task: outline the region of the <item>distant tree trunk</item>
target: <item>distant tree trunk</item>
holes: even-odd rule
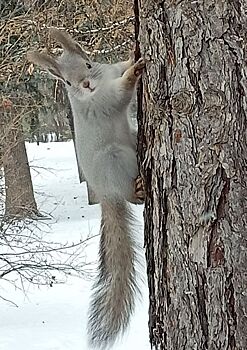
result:
[[[5,185],[6,198],[5,203],[5,216],[9,218],[15,218],[32,217],[38,215],[38,212],[33,189],[29,166],[22,129],[18,118],[15,120],[8,117],[12,114],[9,111],[7,118],[4,118],[5,124],[1,131],[1,139],[3,156],[2,159],[4,169]],[[9,124],[6,124],[6,120],[8,120]]]
[[[146,74],[143,79],[143,105],[142,116],[139,115],[139,144],[141,168],[147,182],[147,198],[145,208],[145,241],[150,298],[149,323],[151,344],[155,350],[202,350],[206,349],[215,350],[247,350],[247,139],[247,100],[246,96],[247,88],[246,46],[247,42],[247,9],[246,0],[232,1],[199,0],[195,1],[160,1],[140,0],[139,4],[140,33],[139,37],[141,50],[147,61]]]

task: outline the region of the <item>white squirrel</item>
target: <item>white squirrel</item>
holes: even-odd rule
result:
[[[28,60],[44,68],[55,77],[63,81],[66,87],[70,101],[74,120],[75,136],[79,161],[87,181],[95,193],[101,205],[102,214],[101,221],[101,235],[99,251],[99,268],[89,312],[88,331],[90,345],[105,349],[109,345],[113,344],[119,334],[125,330],[134,307],[135,294],[138,289],[136,282],[136,274],[134,263],[136,255],[134,238],[131,233],[132,215],[127,201],[138,204],[143,202],[145,193],[142,179],[138,175],[138,170],[136,154],[136,136],[131,129],[127,116],[127,110],[133,96],[137,82],[146,64],[141,57],[135,64],[133,58],[114,64],[101,64],[91,61],[86,52],[65,32],[52,27],[51,34],[62,46],[63,54],[55,58],[43,52],[28,52]]]

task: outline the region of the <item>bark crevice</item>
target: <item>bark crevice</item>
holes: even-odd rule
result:
[[[226,208],[228,201],[228,197],[230,189],[230,179],[228,178],[224,169],[221,165],[216,172],[216,176],[218,180],[215,183],[218,188],[222,185],[222,187],[216,208],[216,216],[214,221],[211,227],[211,232],[208,246],[207,265],[209,267],[216,267],[224,264],[225,259],[224,254],[224,246],[222,241],[220,238],[220,222],[226,214],[228,209]],[[213,193],[212,192],[211,196],[214,200],[215,193],[212,189]]]
[[[207,284],[206,277],[202,269],[198,265],[198,269],[197,282],[196,291],[198,303],[199,318],[202,332],[203,336],[202,343],[202,350],[207,349],[208,349],[208,319],[206,307],[206,303],[207,297],[205,287],[206,289]]]
[[[235,298],[234,294],[235,292],[234,290],[233,273],[229,273],[229,274],[226,279],[226,285],[225,289],[226,303],[228,319],[228,341],[230,349],[235,349],[236,347],[236,335],[237,315],[235,309]]]

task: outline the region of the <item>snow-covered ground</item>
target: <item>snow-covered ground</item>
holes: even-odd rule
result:
[[[0,283],[0,295],[14,302],[17,307],[0,299],[1,314],[0,321],[0,350],[87,350],[86,326],[90,292],[92,281],[86,278],[70,277],[65,284],[48,287],[36,287],[32,285],[24,285],[25,290],[16,290],[12,285]],[[63,143],[33,144],[27,144],[28,155],[31,167],[35,192],[40,211],[47,214],[51,214],[52,219],[47,222],[49,226],[45,225],[46,237],[50,235],[54,241],[65,242],[74,242],[91,235],[97,234],[99,229],[100,211],[98,205],[88,206],[86,194],[85,185],[79,183],[73,145],[72,141]],[[112,349],[114,350],[143,350],[150,349],[148,338],[148,305],[147,286],[141,284],[142,298],[137,304],[136,310],[127,332]],[[97,256],[98,237],[90,243],[85,251],[87,262],[94,262]],[[142,243],[142,207],[132,206],[139,221],[138,226],[138,239]],[[145,277],[145,267],[141,274]]]

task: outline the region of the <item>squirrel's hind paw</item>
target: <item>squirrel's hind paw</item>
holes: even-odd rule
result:
[[[146,196],[145,186],[143,178],[139,175],[135,180],[134,185],[134,199],[133,203],[138,204],[143,204]]]

